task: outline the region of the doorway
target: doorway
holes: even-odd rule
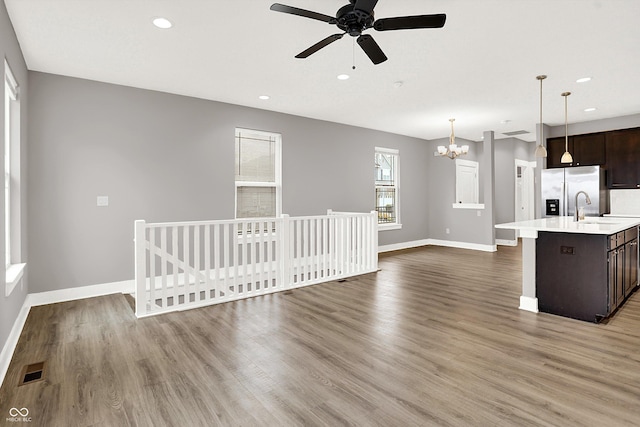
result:
[[[534,185],[534,169],[536,166],[536,162],[532,162],[515,159],[515,222],[521,221],[532,220],[535,218]],[[516,231],[516,239],[519,237]]]

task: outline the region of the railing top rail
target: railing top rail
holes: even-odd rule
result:
[[[267,217],[262,217],[258,218],[247,218],[227,220],[217,220],[195,221],[168,222],[160,223],[147,223],[144,225],[148,228],[176,227],[183,226],[204,225],[227,224],[234,224],[265,222],[278,222],[282,220],[281,218]]]
[[[258,217],[254,218],[245,218],[225,220],[186,221],[174,222],[152,223],[145,223],[145,228],[159,228],[206,225],[225,224],[235,224],[265,222],[277,222],[282,221],[282,217],[278,218],[274,217]],[[375,214],[376,213],[342,212],[331,212],[331,214],[325,215],[303,216],[290,217],[291,220],[309,220],[325,218],[338,215],[342,216],[363,217],[367,217]]]

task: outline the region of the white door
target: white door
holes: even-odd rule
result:
[[[531,220],[535,218],[534,207],[534,169],[536,166],[536,162],[529,162],[516,159],[515,162],[515,221],[520,221]]]

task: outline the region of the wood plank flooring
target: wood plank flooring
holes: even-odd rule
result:
[[[11,407],[28,408],[32,426],[293,426],[297,425],[428,426],[637,426],[640,422],[640,293],[635,293],[609,323],[599,325],[518,310],[521,281],[520,248],[500,247],[496,254],[438,247],[427,247],[381,255],[379,273],[211,307],[136,320],[128,297],[115,295],[32,308],[0,394],[0,425],[20,425],[6,420]],[[46,380],[17,387],[22,365],[47,360]]]

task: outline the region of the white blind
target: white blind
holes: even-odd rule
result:
[[[238,131],[236,135],[235,181],[266,182],[274,183],[276,179],[275,168],[275,139],[264,136]]]
[[[236,218],[276,217],[276,191],[275,187],[258,187],[242,186],[237,188],[237,207]]]

